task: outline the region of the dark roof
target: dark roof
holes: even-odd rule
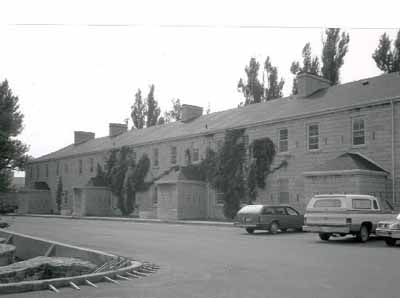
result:
[[[334,159],[328,161],[311,169],[309,172],[322,172],[337,171],[360,170],[366,170],[382,172],[386,172],[384,169],[372,161],[366,158],[362,155],[358,153],[352,153],[348,152],[341,155]]]
[[[249,126],[264,122],[273,122],[295,117],[303,117],[304,115],[324,112],[372,102],[400,96],[400,73],[392,73],[371,78],[326,88],[316,92],[307,98],[286,97],[265,102],[208,114],[185,123],[179,121],[138,130],[131,130],[113,138],[107,137],[97,138],[78,145],[73,144],[34,160],[39,161],[50,159],[54,159],[99,151],[103,151],[127,145],[139,145],[154,142],[160,142],[171,139],[177,139],[202,134],[210,134],[232,128]]]

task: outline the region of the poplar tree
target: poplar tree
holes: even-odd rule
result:
[[[378,68],[385,73],[397,72],[400,71],[400,29],[397,34],[397,36],[392,49],[392,42],[389,37],[387,33],[384,33],[380,38],[378,46],[374,52],[372,56]]]
[[[156,125],[158,123],[158,119],[160,115],[160,109],[158,106],[158,102],[155,100],[154,95],[155,86],[152,84],[149,91],[146,101],[147,105],[146,122],[146,126],[148,127]]]
[[[145,125],[146,114],[147,112],[146,105],[143,101],[140,88],[138,90],[135,95],[135,99],[134,103],[131,107],[131,116],[133,123],[134,127],[137,129],[142,129]]]

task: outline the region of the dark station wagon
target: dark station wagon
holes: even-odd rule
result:
[[[284,232],[289,229],[292,229],[301,232],[305,217],[292,207],[287,205],[247,205],[240,209],[237,214],[236,219],[235,226],[245,228],[246,231],[251,234],[256,230],[268,230],[270,233],[275,234],[280,230]]]

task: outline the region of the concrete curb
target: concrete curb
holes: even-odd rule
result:
[[[86,216],[81,217],[79,216],[55,215],[51,214],[50,215],[46,214],[10,214],[8,215],[3,215],[3,217],[9,217],[13,216],[24,217],[31,217],[50,218],[54,218],[80,220],[90,220],[113,221],[125,222],[146,223],[169,224],[196,225],[203,226],[226,227],[234,227],[233,222],[226,222],[204,221],[182,220],[171,220],[149,219],[136,218],[116,217],[108,217]]]

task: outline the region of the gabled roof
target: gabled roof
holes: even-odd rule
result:
[[[339,172],[341,171],[364,170],[371,171],[387,173],[384,169],[374,162],[366,158],[362,155],[358,153],[352,153],[348,152],[341,155],[334,159],[328,161],[322,164],[315,167],[305,173],[320,172],[330,172],[335,171]]]
[[[286,97],[265,102],[208,114],[185,123],[179,121],[138,130],[131,130],[113,138],[107,137],[97,138],[78,145],[73,144],[59,150],[36,159],[33,161],[41,161],[51,159],[56,159],[75,155],[108,150],[126,145],[138,145],[161,142],[173,139],[178,139],[198,135],[210,134],[228,129],[251,126],[263,123],[275,122],[310,115],[344,109],[354,106],[380,102],[388,98],[400,97],[400,73],[392,73],[323,89],[305,98]]]

